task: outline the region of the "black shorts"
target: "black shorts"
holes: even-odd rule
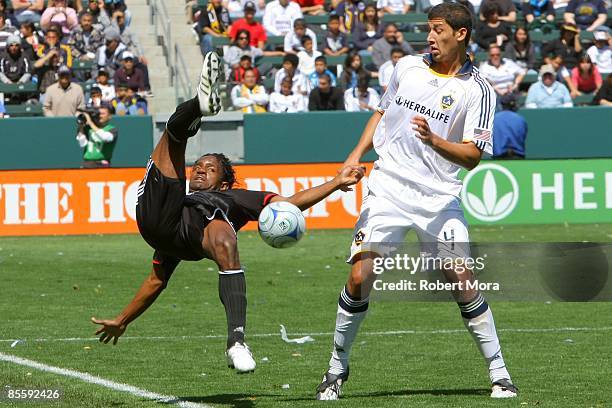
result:
[[[191,208],[183,205],[186,192],[186,180],[169,178],[162,174],[151,159],[149,159],[145,176],[139,187],[136,211],[137,223],[140,232],[145,241],[152,247],[163,254],[183,260],[200,260],[206,256],[202,246],[203,229],[204,229],[203,217]]]

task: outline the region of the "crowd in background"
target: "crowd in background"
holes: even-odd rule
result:
[[[360,111],[373,110],[385,89],[397,60],[403,56],[429,51],[426,45],[420,49],[404,40],[404,33],[428,29],[424,25],[383,23],[381,18],[387,14],[404,14],[413,12],[414,0],[382,0],[368,4],[360,0],[332,0],[330,4],[320,0],[274,0],[269,2],[242,0],[210,0],[208,4],[193,15],[202,53],[215,49],[214,38],[227,37],[231,43],[223,50],[228,82],[233,85],[230,94],[233,107],[246,112],[295,112],[315,110],[337,110]],[[528,0],[517,4],[510,0],[456,0],[472,10],[474,17],[474,30],[469,50],[473,59],[479,52],[487,54],[482,62],[476,61],[481,73],[495,89],[499,98],[523,100],[527,108],[570,107],[584,95],[589,97],[589,103],[612,106],[612,57],[610,29],[607,25],[609,4],[604,0]],[[264,56],[284,56],[281,69],[258,63]],[[303,16],[329,14],[325,25],[308,25]],[[547,42],[532,41],[530,37],[533,32],[558,34],[558,38]],[[587,45],[579,39],[582,31],[593,32],[593,40]],[[327,64],[327,57],[344,57],[344,64]],[[522,81],[528,74],[537,75],[538,80],[528,85]],[[284,37],[281,45],[269,41],[270,37]],[[273,86],[264,87],[265,78],[274,78]],[[563,13],[562,22],[555,22],[555,13]],[[443,1],[429,0],[428,8]],[[504,108],[499,101],[498,109]]]
[[[130,29],[131,13],[123,0],[10,0],[0,0],[0,83],[8,85],[23,85],[32,88],[32,92],[0,92],[0,117],[6,104],[42,104],[44,116],[74,116],[78,110],[99,108],[103,106],[119,115],[147,115],[147,97],[152,96],[148,75],[147,61],[137,35]]]

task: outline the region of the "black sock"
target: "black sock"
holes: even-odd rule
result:
[[[200,119],[202,115],[200,111],[198,98],[196,97],[178,105],[175,111],[171,116],[166,124],[166,128],[172,139],[178,142],[181,141],[185,141],[190,137],[194,136],[199,131],[200,125]]]
[[[244,333],[246,322],[246,309],[247,305],[246,290],[246,282],[243,270],[232,270],[230,271],[220,271],[219,276],[219,296],[225,308],[226,312],[228,330],[227,347],[231,347],[236,342],[244,343]]]

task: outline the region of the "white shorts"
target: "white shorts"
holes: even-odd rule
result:
[[[355,227],[350,256],[346,262],[351,263],[357,254],[367,252],[374,252],[381,256],[388,256],[396,250],[399,245],[404,243],[405,237],[410,230],[414,229],[421,244],[421,252],[433,257],[441,257],[464,258],[469,257],[469,241],[468,226],[457,198],[441,210],[435,213],[424,211],[417,206],[401,202],[395,203],[387,198],[369,194],[363,199],[360,215]]]

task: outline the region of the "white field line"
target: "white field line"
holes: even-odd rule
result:
[[[612,327],[562,327],[558,328],[514,328],[498,329],[497,332],[522,333],[550,333],[573,332],[591,332],[612,331]],[[360,335],[371,336],[404,335],[432,335],[465,333],[467,329],[440,329],[436,330],[403,330],[385,331],[361,332]],[[121,337],[120,341],[157,340],[187,340],[210,339],[225,339],[227,335],[202,335],[200,336],[129,336]],[[97,337],[73,337],[71,338],[56,338],[16,339],[0,339],[0,343],[12,343],[16,341],[35,342],[79,342],[98,341]],[[334,332],[316,332],[314,333],[291,333],[291,336],[332,336]],[[273,333],[247,334],[247,337],[280,337],[280,333]]]
[[[159,394],[130,385],[107,380],[87,373],[48,365],[27,359],[8,354],[0,353],[0,361],[11,363],[32,368],[37,370],[77,379],[87,383],[94,384],[110,389],[131,394],[137,397],[151,400],[162,403],[169,404],[184,408],[208,408],[208,405],[181,400],[178,397]]]

